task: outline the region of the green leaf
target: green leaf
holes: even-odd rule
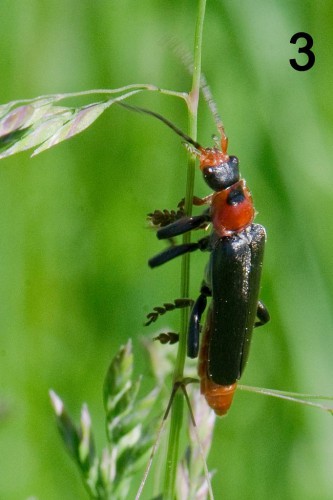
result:
[[[0,107],[0,151],[1,149],[0,159],[4,158],[16,153],[38,146],[32,156],[36,155],[49,148],[80,133],[88,127],[109,107],[116,102],[124,99],[138,92],[143,89],[136,89],[119,96],[107,99],[81,107],[63,107],[53,105],[57,101],[69,97],[88,94],[93,92],[71,94],[63,94],[47,96],[25,101],[14,101]],[[99,93],[113,93],[113,91],[99,91]],[[121,90],[117,88],[114,92]],[[16,105],[26,103],[20,106]]]
[[[132,343],[130,339],[126,345],[121,347],[119,351],[112,361],[107,372],[104,382],[103,391],[103,399],[106,412],[108,412],[114,408],[118,400],[122,397],[123,393],[131,387],[131,380],[133,369],[133,364]]]
[[[87,128],[108,108],[115,103],[123,100],[143,90],[154,91],[186,99],[187,94],[161,89],[151,84],[133,84],[116,89],[100,89],[64,94],[56,94],[29,99],[12,101],[0,106],[0,155],[1,159],[37,146],[32,156],[36,155],[78,134]],[[100,101],[79,107],[62,107],[54,104],[59,101],[70,98],[88,96],[93,94],[99,94],[104,96]],[[113,98],[114,94],[120,94]]]
[[[81,411],[80,428],[79,458],[81,466],[83,471],[88,472],[94,464],[95,458],[95,448],[94,441],[92,433],[91,424],[91,420],[88,408],[86,404],[84,404]]]
[[[134,384],[129,384],[128,388],[122,394],[121,399],[117,398],[115,406],[109,410],[106,415],[106,421],[108,436],[110,442],[117,442],[122,436],[122,423],[128,415],[135,411],[135,403],[137,395],[139,390],[141,379]]]
[[[128,413],[119,421],[117,425],[112,426],[113,439],[117,442],[121,439],[122,436],[126,435],[130,432],[140,423],[144,422],[147,417],[151,411],[154,404],[155,404],[157,396],[159,392],[159,388],[155,388],[144,398],[138,400],[134,406],[133,410]]]
[[[122,499],[127,497],[132,476],[142,465],[155,439],[156,427],[155,422],[147,419],[156,399],[159,389],[155,389],[139,400],[137,396],[141,378],[133,382],[133,361],[132,344],[130,340],[121,348],[110,364],[105,378],[103,396],[106,415],[106,426],[108,443],[103,451],[100,459],[96,456],[90,417],[87,406],[83,405],[81,413],[80,428],[77,429],[68,415],[61,400],[54,392],[50,391],[51,400],[56,414],[58,427],[66,447],[77,464],[84,478],[86,486],[92,498],[103,499]]]
[[[16,130],[0,137],[0,151],[5,151],[4,153],[0,154],[0,159],[10,155],[11,153],[6,153],[12,148],[10,147],[15,147],[16,145],[21,143],[21,141],[24,137],[28,135],[29,131],[29,128],[25,128],[27,129],[22,129]]]
[[[137,441],[134,446],[128,446],[120,455],[117,461],[117,475],[115,480],[116,486],[121,477],[131,475],[138,471],[143,465],[147,459],[147,455],[150,451],[153,445],[156,435],[156,427],[151,421],[149,425],[142,429],[141,437]]]
[[[84,476],[89,475],[89,471],[95,465],[95,448],[91,428],[91,421],[88,409],[86,405],[83,405],[81,415],[80,428],[78,429],[74,424],[68,414],[61,399],[55,392],[51,390],[50,393],[51,402],[53,406],[56,416],[58,428],[62,438],[68,451],[72,457],[79,466]]]
[[[135,427],[137,421],[135,416],[137,403],[136,400],[141,381],[141,377],[134,383],[132,382],[133,364],[132,344],[130,340],[124,347],[123,345],[117,355],[110,364],[107,374],[105,378],[103,395],[104,397],[104,405],[106,413],[106,424],[108,435],[109,442],[117,443],[121,438]]]
[[[195,389],[191,391],[191,404],[196,424],[194,427],[190,417],[189,420],[188,430],[189,438],[189,445],[178,467],[177,486],[177,493],[179,498],[195,498],[199,500],[206,500],[207,497],[212,498],[211,486],[210,481],[212,474],[208,472],[206,461],[212,442],[213,431],[216,418],[215,413],[211,410],[202,396],[199,389]]]
[[[9,112],[5,117],[0,120],[0,137],[8,134],[18,129],[25,127],[27,122],[33,115],[35,111],[34,107],[30,105],[24,105],[26,106],[21,106]]]
[[[63,402],[60,398],[55,392],[51,390],[50,393],[51,402],[53,406],[56,415],[57,423],[58,428],[62,438],[68,451],[77,463],[80,463],[79,450],[80,438],[79,433],[65,409]]]
[[[16,153],[21,152],[34,147],[46,141],[51,137],[72,117],[72,110],[67,110],[61,114],[58,112],[48,117],[43,117],[43,121],[39,121],[29,128],[17,131],[10,135],[13,137],[8,147],[0,155],[0,159],[7,157]],[[18,134],[19,141],[15,136],[17,134]],[[58,111],[57,109],[52,111]]]
[[[86,107],[78,108],[67,122],[63,125],[53,134],[38,148],[34,152],[32,156],[34,156],[49,148],[58,144],[63,141],[68,139],[81,132],[91,125],[103,112],[106,109],[110,106],[110,102],[94,103]]]

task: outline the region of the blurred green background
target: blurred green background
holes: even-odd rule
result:
[[[156,208],[174,208],[184,193],[186,155],[178,137],[152,119],[112,107],[86,132],[31,160],[27,152],[2,161],[0,171],[0,252],[1,268],[0,291],[0,499],[11,500],[33,497],[50,500],[87,498],[80,479],[58,436],[47,393],[51,387],[61,395],[77,420],[82,401],[89,403],[99,446],[105,441],[101,388],[107,365],[121,343],[133,337],[138,373],[144,373],[147,389],[153,386],[139,336],[153,337],[154,328],[143,329],[143,319],[153,306],[179,296],[179,261],[152,272],[147,266],[147,259],[161,249],[152,232],[145,228],[145,215]],[[202,65],[227,128],[230,153],[239,155],[242,173],[250,186],[258,213],[257,221],[267,226],[268,238],[261,296],[271,312],[271,324],[256,333],[243,383],[285,390],[333,395],[333,319],[332,308],[333,286],[333,139],[333,1],[241,0],[208,0]],[[193,0],[44,1],[2,0],[0,44],[0,102],[58,92],[117,87],[127,84],[145,82],[176,90],[189,90],[190,77],[165,42],[173,36],[191,50],[197,6]],[[333,432],[331,415],[314,409],[239,391],[228,416],[217,423],[209,466],[217,471],[212,482],[217,499],[331,499],[333,495]],[[131,101],[159,111],[186,131],[186,109],[180,100],[148,92]],[[297,48],[289,43],[291,36],[301,30],[313,35],[316,65],[307,73],[292,70],[288,59],[297,56]],[[200,104],[198,141],[209,146],[216,128],[205,103]],[[192,255],[191,294],[196,298],[207,256]],[[157,325],[178,329],[178,315],[174,312]],[[195,193],[202,196],[209,192],[198,175]]]

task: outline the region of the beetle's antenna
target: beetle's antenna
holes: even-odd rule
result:
[[[206,78],[204,74],[201,74],[200,80],[200,84],[201,88],[204,98],[208,105],[212,114],[217,127],[219,130],[219,132],[222,128],[224,132],[224,125],[220,115],[218,111],[216,102],[214,101],[212,93],[210,88],[207,82]]]
[[[165,124],[181,137],[188,143],[192,145],[199,153],[204,149],[199,143],[195,141],[189,136],[183,132],[175,125],[170,121],[161,115],[153,111],[143,108],[136,106],[130,105],[123,102],[117,101],[117,105],[118,104],[130,110],[138,112],[147,114],[153,116]]]
[[[204,97],[212,113],[214,120],[221,135],[221,148],[223,153],[227,154],[228,139],[225,130],[223,122],[219,114],[216,103],[213,98],[213,96],[210,88],[204,75],[205,74],[201,74],[200,83],[201,89]]]
[[[222,120],[219,114],[216,103],[213,98],[211,90],[207,82],[205,75],[201,72],[200,81],[200,87],[204,98],[207,103],[212,114],[216,125],[219,132],[221,136],[221,149],[224,154],[227,154],[228,139],[226,135],[224,125]],[[193,58],[191,54],[184,47],[179,41],[175,39],[169,40],[169,44],[176,55],[181,61],[191,75],[192,75],[193,71]]]

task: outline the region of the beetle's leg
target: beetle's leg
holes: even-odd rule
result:
[[[193,307],[191,313],[189,321],[189,325],[187,341],[187,353],[188,357],[192,358],[196,358],[198,356],[199,348],[200,324],[201,318],[207,304],[207,297],[211,296],[211,291],[205,283],[204,283],[201,288],[200,294]]]
[[[211,194],[207,196],[203,198],[202,198],[195,196],[193,196],[192,201],[192,205],[197,206],[201,206],[207,204],[211,204],[211,200],[213,196],[213,194]],[[180,209],[184,209],[185,205],[185,198],[181,198],[183,199],[178,203],[177,207]]]
[[[155,256],[149,259],[148,263],[151,268],[157,267],[173,259],[174,258],[189,252],[192,252],[199,249],[202,251],[209,250],[210,237],[206,237],[201,239],[197,242],[190,243],[177,245],[169,247]]]
[[[150,259],[149,259],[148,263],[151,268],[157,267],[183,254],[197,250],[199,247],[198,243],[190,243],[186,244],[178,245],[168,247],[167,249],[161,252]]]
[[[265,305],[260,301],[258,301],[257,311],[257,315],[258,321],[254,323],[256,324],[254,326],[256,327],[265,325],[270,320],[270,316],[268,311]]]
[[[192,306],[194,302],[192,299],[183,298],[181,299],[177,299],[172,303],[164,303],[163,306],[158,306],[154,307],[152,312],[150,312],[147,316],[147,320],[145,324],[145,326],[149,326],[149,325],[157,320],[159,316],[163,316],[166,312],[176,310],[174,309],[179,309]]]
[[[184,217],[185,217],[185,209],[184,211],[185,203],[185,197],[178,204],[176,210],[170,210],[166,209],[160,210],[156,210],[153,212],[148,214],[147,218],[151,225],[155,228],[159,228],[167,226]],[[204,198],[200,198],[196,196],[193,196],[192,203],[195,206],[201,206],[206,204],[210,204],[212,195],[210,195]],[[203,229],[205,226],[206,221],[203,222]],[[200,229],[200,226],[195,228]]]
[[[183,210],[170,210],[164,209],[162,210],[156,210],[153,212],[148,214],[147,219],[149,223],[154,229],[167,226],[177,220],[181,219],[185,215]]]
[[[152,213],[148,213],[148,220],[154,228],[159,228],[164,227],[184,217],[185,216],[184,203],[185,201],[184,198],[177,204],[177,210],[169,210],[165,209],[161,210],[156,210]]]
[[[208,209],[206,211],[199,215],[195,216],[187,217],[187,216],[177,220],[166,226],[162,227],[157,231],[157,235],[158,239],[165,239],[174,237],[180,235],[197,228],[210,221],[211,219]]]
[[[179,334],[174,332],[161,332],[157,337],[153,338],[154,341],[158,341],[162,344],[168,344],[172,345],[178,342],[179,340]]]
[[[214,192],[213,194],[208,195],[205,197],[201,198],[194,196],[193,199],[193,204],[194,206],[211,205],[213,196],[214,196]]]

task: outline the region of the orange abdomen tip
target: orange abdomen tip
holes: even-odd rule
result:
[[[232,403],[234,394],[237,387],[237,383],[236,382],[230,385],[223,386],[217,384],[212,381],[206,376],[201,379],[200,389],[206,400],[208,405],[211,407],[218,416],[224,416],[228,411]]]

